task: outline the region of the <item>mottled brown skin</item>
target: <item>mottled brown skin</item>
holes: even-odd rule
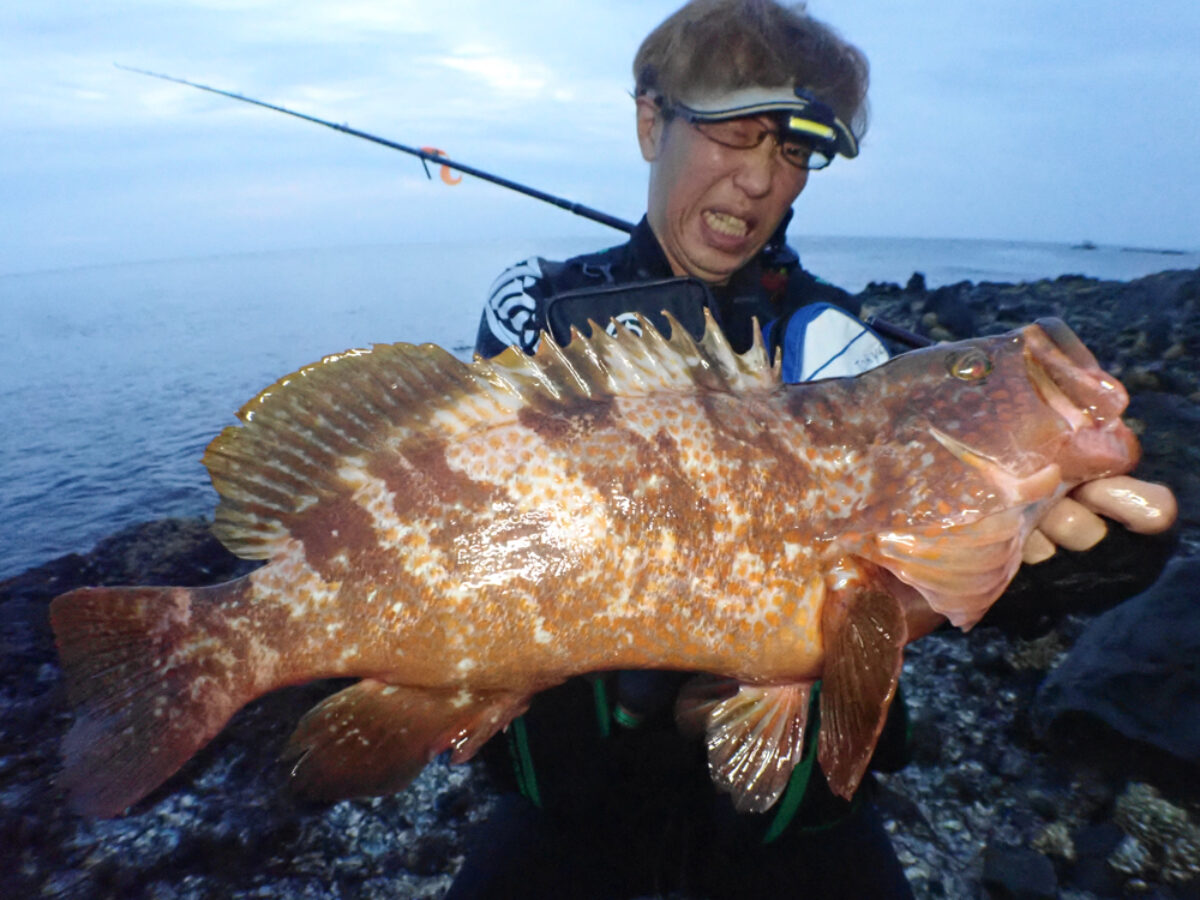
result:
[[[782,386],[757,349],[736,359],[712,328],[699,348],[677,327],[675,337],[577,339],[564,352],[547,341],[533,362],[512,353],[467,367],[435,349],[395,345],[328,359],[270,387],[212,444],[205,461],[222,496],[217,532],[234,551],[271,562],[245,579],[212,589],[84,589],[55,600],[52,615],[78,719],[65,745],[67,784],[84,812],[116,814],[169,776],[244,703],[278,686],[332,676],[360,676],[362,684],[307,717],[291,746],[299,777],[322,797],[399,788],[432,755],[449,746],[463,759],[522,709],[529,696],[577,673],[643,667],[696,670],[765,686],[807,684],[827,669],[826,646],[845,628],[867,628],[888,654],[891,684],[857,685],[868,659],[842,659],[846,688],[827,691],[856,724],[822,763],[858,756],[891,696],[901,645],[946,617],[968,628],[1012,578],[1023,541],[1046,506],[1079,481],[1129,470],[1137,457],[1136,441],[1118,420],[1126,397],[1060,323],[907,355],[858,378]],[[377,761],[384,744],[398,761],[391,768]]]

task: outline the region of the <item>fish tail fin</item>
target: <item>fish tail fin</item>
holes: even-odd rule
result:
[[[83,815],[115,816],[156,788],[214,736],[235,711],[250,698],[239,698],[229,686],[235,681],[219,639],[205,625],[213,596],[223,597],[240,582],[204,589],[157,587],[79,589],[55,598],[49,610],[70,703],[75,709],[75,721],[62,743],[64,766],[59,783],[68,791],[72,808]]]

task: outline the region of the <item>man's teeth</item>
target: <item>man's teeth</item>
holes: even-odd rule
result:
[[[744,236],[749,229],[746,221],[732,215],[705,210],[703,214],[705,223],[714,230],[720,233],[736,237]]]

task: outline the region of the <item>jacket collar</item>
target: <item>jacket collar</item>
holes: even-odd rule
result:
[[[635,227],[630,237],[630,244],[633,266],[639,280],[644,280],[673,277],[673,273],[665,253],[648,223],[648,218],[644,215]],[[715,295],[719,298],[730,298],[746,296],[756,296],[761,293],[762,270],[756,257],[735,273],[726,285],[709,285]]]

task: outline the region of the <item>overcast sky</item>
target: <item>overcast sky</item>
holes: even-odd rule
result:
[[[356,0],[0,0],[0,222],[0,273],[218,253],[379,243],[595,233],[599,246],[616,233],[516,194],[469,179],[454,188],[426,179],[419,161],[294,119],[115,69],[114,62],[210,83],[416,145],[435,145],[462,161],[634,220],[644,209],[645,170],[634,141],[630,62],[641,38],[676,6],[676,2],[417,2]],[[1200,3],[1190,0],[1053,2],[1049,0],[812,1],[808,7],[864,49],[872,63],[872,125],[859,156],[815,175],[798,203],[795,234],[1003,238],[1190,249],[1200,248]]]

